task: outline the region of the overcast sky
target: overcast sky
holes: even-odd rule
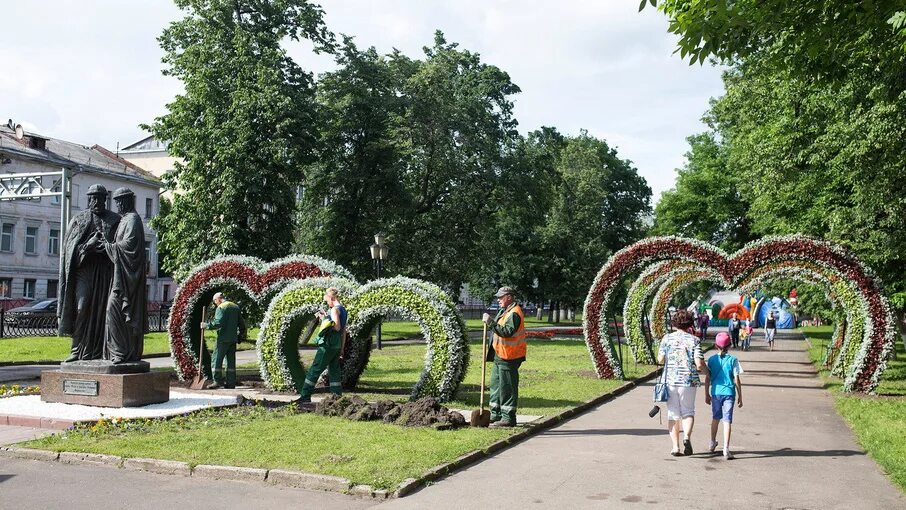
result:
[[[710,98],[722,94],[719,68],[688,65],[673,54],[675,38],[666,33],[667,18],[650,8],[638,14],[638,0],[512,1],[336,0],[322,2],[330,30],[355,36],[359,47],[373,46],[385,53],[397,48],[411,57],[421,57],[423,46],[431,44],[436,28],[466,49],[482,54],[483,61],[505,69],[523,92],[515,97],[515,113],[523,133],[547,124],[571,135],[584,129],[616,146],[621,157],[632,160],[654,190],[655,198],[674,185],[675,169],[683,164],[687,136],[705,129],[700,120]],[[144,136],[138,125],[165,113],[165,104],[182,89],[180,83],[162,76],[157,35],[181,13],[167,0],[50,0],[39,2],[4,2],[0,7],[4,39],[0,52],[0,118],[12,118],[39,133],[88,145],[97,143],[112,149],[130,144]],[[303,43],[289,46],[290,53],[303,68],[319,73],[332,68],[330,57],[312,55]]]

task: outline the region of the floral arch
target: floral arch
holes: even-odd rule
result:
[[[843,378],[845,391],[870,391],[875,388],[895,341],[894,320],[889,304],[875,275],[850,252],[834,244],[803,236],[768,237],[750,244],[732,255],[704,242],[676,237],[659,237],[647,238],[614,254],[598,273],[587,296],[584,309],[584,330],[587,345],[598,376],[602,378],[623,377],[607,328],[608,314],[615,290],[630,273],[642,271],[631,287],[623,310],[627,336],[633,355],[640,361],[650,361],[653,357],[642,328],[644,314],[650,309],[653,318],[679,288],[693,281],[707,279],[729,288],[741,289],[752,288],[760,282],[783,276],[792,276],[823,285],[834,306],[840,306],[847,314],[846,324],[840,324],[834,334],[835,349],[826,363]]]

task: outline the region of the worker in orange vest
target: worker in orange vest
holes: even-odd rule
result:
[[[493,365],[490,384],[490,395],[491,427],[515,427],[518,399],[519,367],[526,358],[527,349],[523,309],[515,301],[513,288],[501,287],[495,295],[499,305],[499,311],[493,319],[486,312],[482,318],[493,332]]]

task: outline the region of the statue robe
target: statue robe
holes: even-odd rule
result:
[[[103,355],[106,308],[113,272],[113,265],[105,253],[92,250],[87,245],[96,232],[101,232],[106,240],[113,239],[120,219],[119,215],[107,210],[96,213],[86,210],[77,214],[69,223],[64,241],[60,264],[60,286],[58,311],[60,336],[72,336],[71,360],[84,360],[101,359]]]
[[[104,358],[116,363],[140,361],[143,350],[143,337],[147,327],[146,294],[146,260],[144,228],[141,218],[133,211],[123,215],[116,232],[114,241],[105,245],[106,253],[113,264],[113,276],[111,289],[106,308],[106,331],[104,349]]]

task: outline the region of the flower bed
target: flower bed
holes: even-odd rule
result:
[[[191,380],[197,374],[200,337],[199,325],[202,321],[202,306],[210,301],[214,293],[222,289],[234,289],[263,304],[289,283],[315,277],[334,276],[353,279],[350,272],[333,262],[313,256],[296,255],[268,263],[252,257],[232,256],[219,257],[198,266],[189,273],[175,296],[169,319],[168,330],[171,351],[177,375],[182,380]],[[206,375],[210,377],[210,355],[206,351],[200,354],[205,358],[203,365]]]
[[[800,267],[807,273],[812,266],[818,266],[823,277],[834,277],[851,284],[848,288],[838,287],[834,289],[841,298],[851,316],[859,316],[856,322],[864,324],[863,335],[857,337],[858,325],[850,325],[854,333],[851,338],[862,338],[860,341],[845,342],[840,354],[840,365],[845,372],[844,390],[849,391],[871,391],[877,384],[895,340],[893,316],[889,305],[873,273],[850,253],[839,247],[826,242],[801,236],[784,236],[763,239],[752,243],[731,256],[719,249],[704,242],[676,237],[658,237],[645,239],[616,253],[600,270],[587,296],[584,309],[584,329],[587,345],[598,376],[604,378],[622,377],[607,329],[608,320],[606,316],[614,290],[628,273],[664,262],[685,262],[715,274],[732,288],[742,287],[756,276],[767,278],[789,267]]]

